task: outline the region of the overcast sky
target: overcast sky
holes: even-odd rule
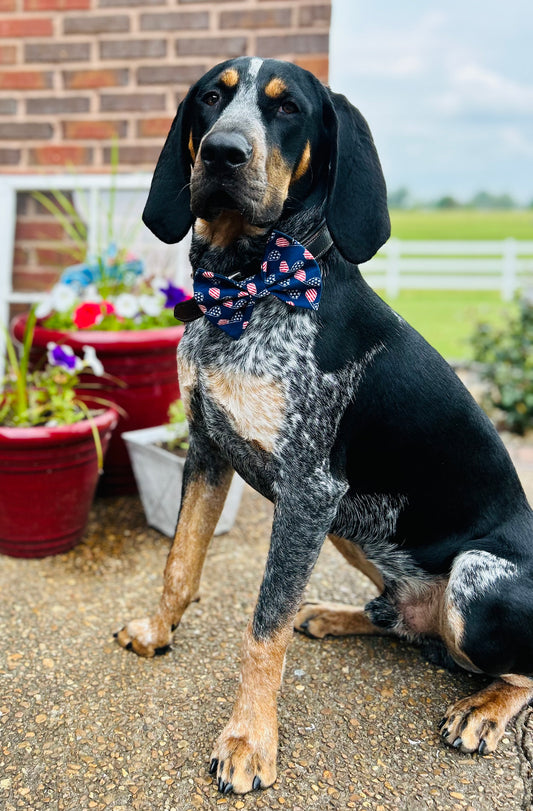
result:
[[[496,193],[509,192],[521,202],[533,201],[533,0],[448,0],[439,3],[428,0],[333,0],[330,57],[330,85],[333,90],[346,94],[368,120],[379,152],[390,191],[406,185],[417,198],[427,199],[449,193],[466,200],[481,189]]]

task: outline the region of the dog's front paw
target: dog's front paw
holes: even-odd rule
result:
[[[265,788],[273,784],[276,778],[277,731],[274,736],[267,734],[254,740],[249,735],[233,735],[225,730],[219,738],[212,753],[209,771],[215,776],[220,791],[225,794],[232,792],[240,795],[259,788]]]
[[[492,753],[505,733],[507,717],[499,717],[497,704],[490,702],[479,705],[475,701],[476,695],[462,700],[448,709],[446,714],[439,724],[441,736],[447,744],[465,753],[472,753],[477,752],[482,755]]]
[[[173,629],[164,624],[156,618],[150,617],[131,621],[114,635],[120,645],[127,650],[131,650],[140,656],[149,658],[166,653],[170,648]]]

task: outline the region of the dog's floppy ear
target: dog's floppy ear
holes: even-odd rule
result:
[[[327,223],[335,243],[342,255],[349,261],[355,264],[364,262],[371,258],[390,236],[390,221],[387,206],[386,186],[379,160],[368,125],[359,111],[342,95],[326,90],[329,97],[325,110],[328,128],[332,134],[332,149],[330,161],[328,196],[326,215]]]
[[[175,243],[182,240],[192,226],[193,218],[190,207],[190,195],[191,157],[188,147],[188,142],[190,131],[190,111],[193,88],[180,104],[155,169],[148,198],[143,213],[143,221],[154,234],[165,243]]]

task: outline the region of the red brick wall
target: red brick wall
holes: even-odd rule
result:
[[[152,169],[177,106],[190,84],[211,66],[230,56],[248,55],[291,59],[327,80],[329,23],[331,0],[131,0],[0,0],[0,172],[39,171],[70,165],[82,171],[97,171],[110,166],[110,138],[117,136],[120,144],[120,169]]]

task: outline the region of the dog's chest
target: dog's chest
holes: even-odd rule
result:
[[[203,421],[209,433],[219,446],[228,440],[222,435],[226,426],[234,441],[238,439],[270,454],[276,451],[281,437],[286,435],[289,411],[295,408],[299,411],[305,406],[304,396],[300,394],[299,377],[310,382],[319,375],[310,352],[311,336],[306,321],[293,316],[286,318],[286,306],[270,300],[255,308],[253,322],[239,340],[233,340],[202,319],[188,327],[178,351],[178,369],[181,393],[187,408],[193,395],[200,409]]]

